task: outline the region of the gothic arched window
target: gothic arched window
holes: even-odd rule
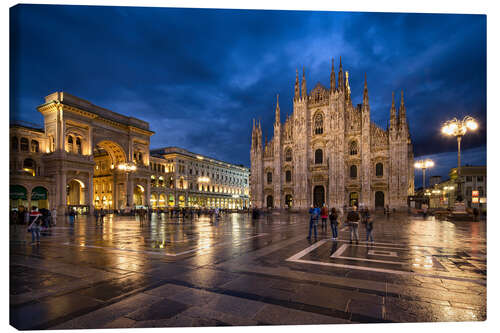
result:
[[[72,152],[73,150],[73,138],[72,136],[68,136],[67,143],[68,143],[68,147],[67,151]]]
[[[285,178],[286,182],[291,182],[292,176],[292,174],[290,170],[287,170],[285,173]]]
[[[288,161],[292,161],[292,150],[291,148],[287,148],[285,152],[285,161],[290,162]]]
[[[352,165],[350,168],[350,177],[353,178],[357,178],[357,167],[356,165]]]
[[[375,167],[376,171],[376,176],[378,177],[382,177],[383,175],[383,164],[381,163],[377,163]]]
[[[272,174],[273,173],[269,172],[267,174],[267,183],[270,184],[272,183]]]
[[[358,153],[358,146],[356,141],[352,141],[349,145],[349,154],[352,155],[357,155]]]
[[[315,164],[322,164],[323,162],[323,153],[321,149],[317,149],[315,152]]]
[[[323,116],[321,112],[319,112],[315,115],[314,120],[314,135],[323,134]]]
[[[39,144],[37,140],[32,140],[31,143],[31,152],[39,152]]]

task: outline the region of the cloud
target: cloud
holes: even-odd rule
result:
[[[43,122],[35,107],[43,102],[43,97],[56,90],[63,90],[114,111],[146,120],[156,133],[152,138],[153,147],[176,145],[223,160],[248,165],[252,118],[262,119],[264,135],[272,137],[276,94],[279,93],[282,119],[293,111],[293,92],[296,68],[305,67],[309,91],[319,81],[328,88],[332,56],[337,70],[341,55],[344,70],[349,70],[353,104],[361,103],[364,77],[367,73],[372,120],[384,128],[389,116],[392,91],[396,91],[397,105],[403,88],[415,155],[436,154],[452,151],[456,144],[452,139],[443,138],[439,130],[442,123],[450,118],[469,114],[480,119],[480,131],[464,139],[464,150],[486,146],[486,17],[482,15],[360,13],[297,11],[212,10],[208,9],[33,5],[19,5],[11,8],[11,119],[30,119]]]

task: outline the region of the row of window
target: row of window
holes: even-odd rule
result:
[[[377,177],[382,177],[383,175],[383,164],[381,163],[377,163],[375,167],[376,172],[375,172]],[[351,167],[350,165],[350,178],[354,178],[353,179],[357,178],[357,167],[356,165],[352,165]],[[292,175],[290,170],[286,170],[285,173],[285,180],[287,183],[292,181]],[[272,183],[272,172],[268,172],[267,175],[267,183],[270,184]]]
[[[28,138],[24,137],[20,138],[20,140],[15,136],[11,138],[11,147],[12,151],[17,151],[19,150],[28,152],[29,151],[38,153],[39,151],[39,142],[36,140],[31,140],[31,144],[30,146],[30,141]]]
[[[473,177],[475,177],[478,183],[479,182],[483,182],[484,180],[484,176],[466,176],[466,182],[471,182],[473,181]]]

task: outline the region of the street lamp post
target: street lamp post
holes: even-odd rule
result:
[[[441,130],[443,134],[450,136],[455,136],[457,139],[458,148],[457,185],[457,201],[462,201],[461,192],[461,143],[462,137],[466,134],[468,130],[474,131],[478,128],[478,124],[476,120],[469,116],[465,116],[462,121],[455,118],[446,122],[443,126]]]
[[[423,175],[423,183],[422,188],[425,189],[425,172],[427,168],[430,168],[434,166],[434,162],[432,160],[428,159],[424,160],[420,160],[418,161],[414,164],[415,168],[422,169]]]
[[[127,162],[118,165],[118,169],[126,173],[126,207],[128,210],[129,204],[129,194],[130,196],[129,189],[129,174],[132,172],[136,171],[136,167],[137,168],[135,164],[131,162]]]

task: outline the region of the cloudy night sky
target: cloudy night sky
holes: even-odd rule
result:
[[[328,88],[332,56],[338,73],[338,59],[342,56],[343,69],[349,71],[353,104],[361,103],[364,72],[367,76],[372,120],[385,129],[389,116],[392,90],[396,92],[397,105],[403,88],[412,139],[416,158],[433,157],[437,166],[427,174],[447,177],[448,170],[456,165],[456,140],[440,135],[440,125],[448,119],[470,115],[479,120],[480,130],[463,139],[463,164],[486,165],[486,16],[479,15],[360,13],[336,12],[221,10],[161,8],[19,5],[11,9],[11,90],[10,121],[26,121],[43,126],[43,118],[35,109],[49,93],[62,90],[113,111],[148,121],[155,134],[151,139],[151,148],[177,146],[226,161],[249,166],[252,118],[261,119],[264,135],[272,136],[276,95],[280,94],[281,120],[291,113],[296,69],[305,68],[309,92],[318,81]],[[421,186],[421,173],[416,171],[416,186]]]

